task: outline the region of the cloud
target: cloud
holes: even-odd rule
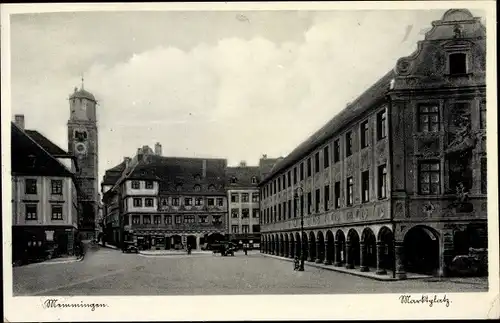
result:
[[[364,12],[323,12],[314,14],[309,27],[287,39],[281,34],[281,41],[270,39],[264,31],[251,33],[251,37],[240,37],[237,33],[207,42],[190,40],[193,46],[178,46],[174,43],[159,42],[156,47],[137,47],[135,52],[124,59],[114,61],[96,59],[107,52],[119,53],[110,40],[108,44],[96,34],[97,43],[82,51],[82,59],[87,60],[94,52],[95,62],[85,71],[86,89],[94,93],[98,100],[100,173],[120,162],[123,156],[130,156],[142,145],[152,145],[159,140],[163,146],[163,154],[171,156],[189,156],[226,157],[231,164],[243,159],[254,165],[261,155],[276,156],[285,155],[318,129],[394,66],[399,57],[409,55],[416,47],[416,42],[424,37],[418,31],[429,25],[432,20],[439,19],[442,13],[368,11]],[[47,83],[31,84],[30,90],[43,95],[45,105],[63,107],[58,110],[38,109],[34,118],[43,118],[45,113],[62,126],[48,137],[64,138],[66,134],[64,130],[69,108],[64,108],[63,98],[70,92],[60,84],[74,84],[78,77],[53,75]],[[26,90],[20,81],[14,86],[16,102],[26,108],[37,100],[22,95]],[[255,24],[258,16],[245,14],[249,21],[245,21],[244,26]],[[76,61],[79,56],[78,50],[74,48],[67,51]],[[406,27],[409,23],[416,26],[407,33]],[[134,33],[134,39],[141,40],[141,34]],[[243,23],[233,16],[233,20],[239,25]],[[113,35],[108,29],[105,35]]]

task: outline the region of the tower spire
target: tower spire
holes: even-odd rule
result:
[[[84,88],[84,76],[82,72],[81,79],[81,83],[82,81],[81,86],[82,91]]]

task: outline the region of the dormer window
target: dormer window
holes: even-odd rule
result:
[[[200,192],[201,190],[201,186],[199,185],[195,185],[194,188],[195,193],[196,192]]]
[[[231,184],[233,184],[237,183],[237,178],[233,176],[231,179]]]
[[[449,71],[450,75],[462,75],[467,73],[467,55],[464,53],[453,53],[449,55]]]
[[[253,184],[257,184],[257,177],[253,176],[251,179],[251,183]]]
[[[215,191],[215,186],[212,184],[211,183],[208,187],[208,190],[211,191]]]
[[[139,189],[140,187],[140,182],[138,181],[132,181],[132,189]]]
[[[182,191],[182,184],[178,184],[176,187],[176,191],[178,192]]]
[[[201,179],[200,175],[196,174],[198,175],[195,175],[194,177],[196,181],[200,181]]]

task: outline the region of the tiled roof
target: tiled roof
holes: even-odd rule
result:
[[[25,132],[19,128],[13,123],[11,123],[11,161],[12,173],[16,175],[49,176],[71,177],[74,179],[73,173],[62,164],[34,139]]]
[[[391,70],[380,79],[353,102],[350,104],[311,136],[297,147],[287,156],[273,167],[270,173],[265,177],[261,183],[265,183],[275,175],[297,162],[326,141],[339,132],[346,126],[356,118],[367,111],[373,108],[373,105],[385,97],[386,92],[388,91],[390,82],[395,76],[395,72]]]
[[[103,185],[114,185],[120,178],[122,174],[125,169],[126,165],[125,161],[122,161],[121,163],[114,167],[110,169],[106,170],[105,174],[101,183]]]
[[[131,169],[128,175],[121,176],[117,183],[117,185],[127,179],[158,180],[160,193],[174,193],[207,194],[207,191],[211,191],[213,195],[224,194],[225,172],[227,161],[224,159],[206,158],[166,157],[146,154]],[[199,185],[200,192],[196,192],[196,185]],[[205,171],[202,169],[205,161]]]
[[[36,130],[24,130],[26,134],[27,134],[35,141],[45,150],[54,157],[65,156],[69,157],[72,156],[62,149]]]
[[[240,166],[236,167],[227,167],[226,172],[226,186],[228,189],[242,187],[257,187],[260,179],[260,170],[258,166]],[[256,178],[256,182],[252,184],[252,178]],[[235,178],[236,182],[232,183],[232,178]]]

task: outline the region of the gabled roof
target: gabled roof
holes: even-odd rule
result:
[[[127,162],[123,161],[121,163],[117,165],[110,169],[106,170],[105,174],[101,183],[101,185],[114,185],[120,178],[122,174],[126,167],[126,163]]]
[[[39,132],[35,130],[24,130],[24,132],[28,135],[36,142],[46,151],[50,154],[55,157],[73,157],[54,143]]]
[[[238,166],[236,167],[227,167],[226,172],[226,187],[229,189],[233,188],[246,187],[257,187],[260,179],[260,170],[258,166]],[[252,178],[256,178],[256,182],[252,184]],[[235,178],[236,182],[232,183],[232,178]]]
[[[21,129],[11,122],[11,160],[12,174],[16,175],[49,176],[71,177],[75,180],[73,173],[62,164],[34,139]]]
[[[300,160],[338,133],[346,126],[355,119],[364,113],[373,108],[375,104],[384,98],[389,88],[390,81],[395,77],[395,72],[391,70],[344,109],[306,140],[302,143],[283,159],[277,163],[261,183],[265,183],[271,178]]]

